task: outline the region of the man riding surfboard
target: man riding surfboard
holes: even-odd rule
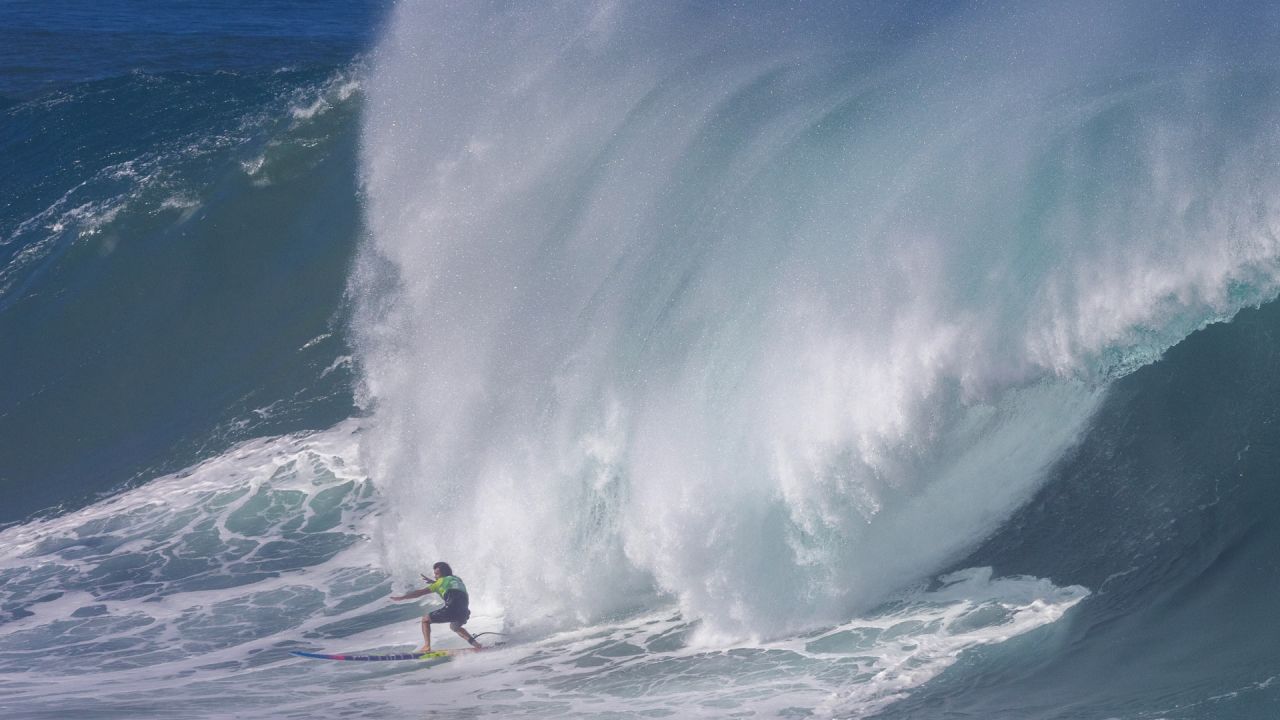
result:
[[[399,601],[415,599],[433,592],[438,593],[444,601],[444,606],[430,612],[422,618],[421,626],[425,644],[415,652],[420,653],[431,653],[431,624],[448,622],[452,630],[477,650],[483,648],[463,626],[470,618],[469,599],[465,585],[461,579],[453,575],[451,567],[445,562],[438,562],[433,565],[434,580],[422,575],[423,580],[429,583],[427,587],[407,593],[401,596],[390,596],[392,601]]]

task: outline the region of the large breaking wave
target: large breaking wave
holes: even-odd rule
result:
[[[402,4],[376,57],[362,142],[370,239],[353,286],[360,305],[355,331],[371,420],[364,451],[395,512],[382,524],[389,566],[403,574],[440,555],[483,570],[486,591],[514,622],[601,618],[667,594],[711,633],[768,634],[839,620],[955,559],[996,527],[1038,487],[1047,469],[1078,437],[1111,381],[1153,360],[1188,333],[1275,295],[1280,257],[1275,70],[1259,58],[1265,37],[1230,35],[1235,18],[1204,15],[1138,7],[882,8],[817,3],[796,9],[604,4],[540,7]]]

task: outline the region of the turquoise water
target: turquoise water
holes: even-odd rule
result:
[[[386,717],[1266,718],[1276,714],[1274,493],[1280,140],[1280,14],[1265,3],[1178,9],[1164,4],[771,4],[245,3],[114,3],[0,6],[0,427],[0,704],[5,717]],[[502,647],[442,664],[324,663],[289,652],[402,652],[417,644],[419,605],[388,602],[444,558],[473,590],[471,631],[502,633]]]

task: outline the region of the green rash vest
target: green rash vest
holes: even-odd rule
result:
[[[453,575],[449,575],[438,579],[428,585],[427,589],[437,593],[443,598],[446,592],[456,589],[466,593],[466,587],[461,579]]]

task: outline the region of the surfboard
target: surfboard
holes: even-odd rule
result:
[[[292,655],[309,658],[346,661],[392,661],[415,660],[427,660],[447,658],[468,653],[479,652],[474,648],[461,648],[457,649],[438,650],[427,653],[411,653],[376,655],[335,654],[316,653],[300,651],[291,651]]]

